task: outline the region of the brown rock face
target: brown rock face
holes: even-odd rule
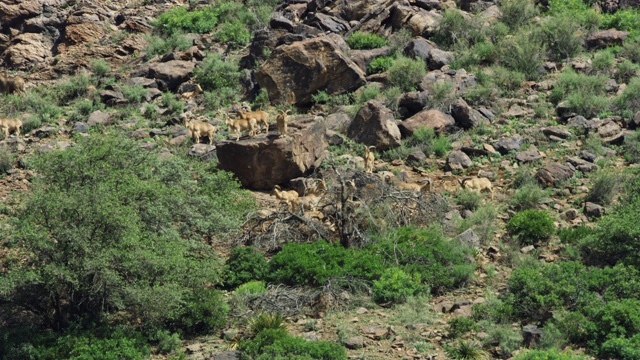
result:
[[[538,181],[543,184],[547,186],[555,186],[560,182],[567,179],[571,178],[573,175],[573,170],[567,166],[555,163],[552,163],[542,168],[537,172],[535,176]]]
[[[618,45],[622,45],[625,39],[629,33],[625,31],[621,31],[614,29],[609,29],[605,30],[596,31],[591,34],[585,39],[585,43],[588,49],[601,49],[610,46]]]
[[[369,146],[375,146],[377,150],[381,151],[395,147],[400,145],[401,134],[391,111],[378,101],[371,100],[363,105],[350,125],[347,131],[347,136],[356,141]]]
[[[357,89],[365,83],[365,74],[356,64],[341,52],[335,42],[326,36],[322,36],[278,47],[256,73],[256,79],[261,88],[267,89],[271,101],[276,103],[287,104],[305,105],[310,104],[312,100],[311,96],[319,90],[323,90],[330,94],[337,94]]]
[[[43,63],[47,59],[53,56],[51,50],[53,43],[47,36],[37,33],[25,33],[17,36],[13,39],[12,44],[4,53],[4,60],[13,68],[24,70],[31,68],[35,64]]]
[[[454,118],[436,109],[428,109],[419,112],[413,116],[401,122],[398,126],[403,136],[408,137],[412,135],[414,131],[421,127],[426,127],[434,129],[438,133],[443,132],[446,128],[455,124]]]
[[[316,121],[312,118],[300,121],[295,121],[296,125],[302,122],[307,122],[299,132],[291,133],[286,137],[278,138],[274,133],[266,137],[261,136],[251,139],[237,142],[231,141],[221,143],[217,145],[217,153],[220,168],[234,173],[245,187],[257,190],[271,190],[275,185],[284,183],[305,173],[311,168],[319,166],[323,155],[328,146],[325,136],[326,129],[323,121]],[[289,132],[293,128],[290,123]]]
[[[151,78],[158,79],[166,82],[168,90],[175,91],[181,84],[189,79],[195,66],[194,62],[178,60],[173,60],[167,62],[154,64],[150,66],[148,76]]]

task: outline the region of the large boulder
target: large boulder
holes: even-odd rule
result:
[[[616,46],[622,45],[629,33],[625,31],[621,31],[614,29],[608,29],[604,30],[596,31],[587,36],[585,40],[585,44],[588,49],[602,49],[611,46]]]
[[[309,105],[312,101],[312,95],[319,90],[323,90],[330,94],[337,94],[354,90],[365,84],[365,74],[359,67],[342,52],[337,44],[328,35],[296,42],[289,45],[283,45],[275,49],[269,58],[258,70],[255,75],[260,87],[266,89],[272,102],[284,104]]]
[[[484,117],[481,113],[474,109],[469,106],[466,101],[459,97],[451,106],[451,114],[455,120],[456,124],[460,127],[465,129],[469,129],[480,125],[489,123],[488,119]]]
[[[569,166],[563,165],[556,163],[552,163],[538,170],[535,176],[537,180],[541,183],[546,186],[552,187],[557,185],[561,182],[570,178],[573,176],[574,172]]]
[[[421,127],[433,128],[438,133],[442,133],[447,128],[455,125],[455,120],[450,116],[437,109],[427,109],[421,111],[409,118],[401,122],[398,126],[401,132],[402,136],[407,137],[411,136],[415,130]]]
[[[44,63],[54,55],[51,50],[53,47],[53,43],[50,38],[44,34],[36,33],[25,33],[17,36],[12,40],[11,45],[4,51],[3,58],[5,63],[16,69],[27,70],[32,68],[36,65]]]
[[[430,41],[420,37],[417,37],[409,42],[405,47],[403,51],[408,56],[423,59],[426,63],[429,70],[436,70],[440,69],[445,65],[449,64],[452,59],[454,54],[450,52],[438,49],[436,44]]]
[[[375,146],[378,151],[383,151],[400,145],[401,134],[391,111],[378,101],[374,100],[370,100],[363,105],[350,125],[347,131],[347,136],[356,141],[369,146]]]
[[[270,135],[266,137],[261,135],[247,140],[236,141],[225,141],[217,144],[217,154],[220,168],[234,173],[245,187],[257,190],[271,190],[275,185],[285,183],[306,173],[313,168],[319,166],[328,144],[325,138],[326,129],[324,122],[310,117],[290,121],[297,126],[290,126],[288,136],[281,138]],[[300,130],[293,132],[298,126]]]
[[[162,80],[166,85],[168,90],[172,91],[176,91],[181,84],[189,79],[191,76],[196,63],[194,62],[178,60],[174,60],[166,62],[153,64],[149,67],[148,77],[159,80]]]

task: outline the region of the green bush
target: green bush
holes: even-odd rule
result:
[[[601,15],[597,13],[594,9],[590,7],[588,3],[582,0],[549,0],[549,4],[547,14],[553,16],[566,17],[577,20],[578,23],[588,31],[596,29],[599,25],[602,19]]]
[[[84,96],[88,93],[88,87],[93,83],[90,77],[84,74],[80,74],[75,76],[64,82],[55,84],[50,91],[52,91],[57,100],[59,105],[63,106],[75,99]]]
[[[266,293],[266,286],[264,281],[250,281],[237,287],[234,292],[234,295],[257,295]]]
[[[599,26],[604,29],[615,29],[619,30],[632,32],[632,36],[634,31],[638,31],[640,28],[640,12],[636,9],[631,8],[627,9],[619,9],[613,13],[606,13],[602,15],[602,20]]]
[[[504,359],[511,358],[513,352],[521,347],[523,338],[520,333],[512,329],[511,325],[490,325],[485,330],[488,336],[484,342],[485,348],[490,347],[495,349],[496,354],[499,358]]]
[[[1,177],[5,176],[7,171],[11,169],[13,166],[14,161],[14,157],[11,153],[6,151],[2,151],[1,153],[0,151],[0,177]]]
[[[19,310],[56,328],[62,328],[79,317],[97,321],[117,312],[119,318],[130,318],[149,326],[179,319],[184,305],[202,286],[219,283],[218,263],[210,247],[193,239],[224,234],[239,228],[245,213],[252,209],[253,203],[229,173],[218,171],[202,163],[177,157],[161,158],[154,151],[143,151],[134,140],[101,134],[101,136],[79,137],[73,147],[38,155],[29,162],[39,176],[33,180],[32,193],[23,203],[15,218],[10,219],[11,227],[3,235],[6,246],[31,254],[29,265],[13,264],[0,280],[0,305],[4,314]]]
[[[459,360],[481,360],[487,358],[487,356],[478,343],[472,341],[458,340],[455,345],[451,345],[445,346],[445,351],[448,358]]]
[[[222,60],[221,55],[214,53],[209,53],[194,71],[194,75],[198,83],[202,86],[204,90],[218,90],[224,88],[237,88],[238,86],[241,73],[236,63]]]
[[[387,268],[382,274],[379,280],[374,280],[372,288],[373,298],[377,303],[404,303],[407,299],[409,297],[417,294],[421,289],[419,276],[406,274],[401,268]]]
[[[415,151],[422,151],[426,155],[435,154],[437,148],[439,153],[447,153],[451,146],[450,141],[443,135],[436,136],[435,132],[433,129],[425,127],[420,128],[416,129],[412,135],[404,140],[401,146],[387,151],[382,154],[382,158],[391,161],[397,159],[406,159],[409,154]]]
[[[185,34],[181,32],[176,32],[165,37],[161,37],[152,35],[146,35],[145,38],[147,42],[146,53],[145,59],[148,59],[156,55],[164,55],[174,50],[185,51],[193,45],[193,40]]]
[[[273,314],[262,312],[252,318],[249,323],[249,332],[252,337],[266,330],[271,330],[286,329],[285,319],[282,315],[277,313]]]
[[[372,33],[366,33],[359,31],[355,31],[345,40],[351,49],[373,49],[382,47],[387,45],[387,39],[379,35]]]
[[[184,32],[199,33],[203,34],[212,31],[219,21],[221,12],[219,7],[209,6],[201,10],[190,11],[183,7],[175,7],[164,12],[159,15],[154,23],[155,30],[164,35],[171,35],[177,32]]]
[[[367,74],[372,74],[381,73],[387,71],[391,66],[396,56],[381,56],[373,59],[369,64],[367,68]]]
[[[232,47],[237,48],[248,45],[252,38],[252,32],[246,26],[246,25],[239,20],[234,20],[229,22],[226,22],[220,26],[215,35],[217,40],[224,43],[230,44]]]
[[[516,360],[583,360],[587,358],[585,356],[572,354],[571,352],[561,352],[555,349],[549,350],[532,350],[524,352],[515,357]]]
[[[537,80],[540,75],[540,68],[543,62],[546,49],[543,43],[539,41],[528,31],[521,31],[510,38],[506,38],[499,44],[500,48],[500,63],[504,66],[509,69],[523,74],[527,80]]]
[[[549,194],[536,182],[533,182],[526,184],[516,190],[510,200],[510,204],[515,210],[519,211],[531,209],[536,209],[540,205],[540,201],[545,198]]]
[[[633,114],[640,110],[640,77],[633,77],[624,89],[621,94],[616,97],[614,101],[615,106],[622,112],[623,111],[629,112]]]
[[[628,83],[633,77],[637,76],[638,72],[640,69],[640,65],[636,64],[629,60],[626,59],[621,62],[618,65],[615,77],[618,82],[624,83]]]
[[[620,189],[620,186],[623,179],[619,174],[601,171],[591,176],[592,184],[585,200],[602,205],[609,205],[612,201],[614,197]]]
[[[515,214],[509,221],[506,226],[507,231],[513,236],[517,237],[520,243],[526,245],[531,244],[535,244],[541,241],[546,240],[553,234],[554,229],[553,220],[545,210],[525,210]]]
[[[512,29],[516,29],[528,25],[534,17],[538,15],[539,11],[535,4],[532,0],[507,0],[501,2],[500,5],[501,14],[498,20],[502,22]]]
[[[399,55],[392,63],[388,70],[388,78],[391,85],[396,86],[406,92],[415,90],[417,85],[422,79],[426,73],[425,64],[422,59],[413,59]]]
[[[447,321],[448,327],[449,337],[456,338],[466,333],[476,329],[476,324],[474,320],[470,318],[464,317],[453,317]]]
[[[27,119],[23,120],[23,124],[21,128],[21,132],[24,133],[29,133],[29,132],[42,126],[42,122],[41,117],[36,115],[32,115],[27,118]]]
[[[480,195],[477,191],[474,191],[466,189],[459,189],[456,193],[455,201],[457,205],[462,206],[462,208],[472,211],[476,210],[480,206],[482,199]]]
[[[91,63],[91,69],[95,76],[99,78],[103,77],[111,70],[110,67],[109,63],[102,59],[94,59]]]
[[[496,222],[498,215],[496,207],[490,204],[478,207],[473,213],[472,216],[461,220],[456,224],[456,228],[460,233],[471,228],[480,238],[482,244],[486,244],[493,240],[494,236],[494,232],[497,228]]]
[[[608,74],[614,69],[615,63],[615,55],[611,50],[607,49],[608,50],[603,50],[598,52],[593,56],[592,63],[592,70],[597,73]]]
[[[142,85],[126,85],[121,87],[121,90],[124,96],[130,103],[137,104],[141,103],[145,98],[147,91]]]
[[[169,114],[173,115],[182,113],[184,109],[184,102],[180,100],[176,94],[169,92],[164,92],[162,95],[162,105],[167,108]]]
[[[559,75],[550,96],[550,100],[556,104],[566,100],[572,111],[587,117],[591,117],[599,115],[599,113],[608,108],[610,103],[605,90],[606,77],[580,74],[572,70],[568,70]]]
[[[470,47],[483,40],[482,27],[475,18],[465,18],[457,9],[446,9],[435,33],[432,37],[432,40],[447,49],[451,48],[456,45],[462,47]]]
[[[583,36],[580,31],[581,26],[577,19],[569,15],[560,15],[548,18],[543,22],[536,35],[540,37],[548,53],[549,58],[554,61],[559,61],[573,57],[582,51]]]
[[[625,136],[623,148],[624,150],[624,157],[627,162],[632,163],[640,163],[640,131],[635,130],[632,134]]]
[[[220,291],[213,289],[196,289],[184,298],[184,302],[178,315],[175,320],[171,321],[172,328],[183,333],[192,335],[201,334],[209,334],[224,327],[229,307],[225,302]]]
[[[291,336],[287,334],[286,330],[280,329],[275,330],[269,329],[263,331],[256,335],[253,339],[242,341],[238,344],[239,360],[259,360],[282,359],[300,360],[307,359],[336,360],[347,359],[346,349],[338,344],[322,341],[308,341],[304,339]]]
[[[486,65],[496,63],[499,58],[499,54],[498,47],[493,42],[485,41],[479,41],[469,48],[462,46],[457,46],[454,58],[449,66],[454,69],[468,69],[477,65]]]
[[[600,356],[607,358],[616,359],[635,360],[640,359],[640,334],[636,334],[628,338],[624,337],[617,337],[606,340],[602,345],[600,351]]]
[[[355,94],[355,103],[360,105],[360,106],[367,102],[367,101],[380,98],[381,93],[379,84],[374,83],[370,83],[360,88]]]
[[[157,343],[157,351],[161,354],[168,354],[176,352],[180,349],[181,341],[179,334],[175,333],[170,333],[167,329],[157,331],[151,340]]]
[[[471,279],[474,269],[472,257],[472,249],[462,246],[458,242],[444,238],[440,230],[435,228],[420,229],[408,227],[402,227],[395,230],[384,238],[367,246],[365,250],[373,252],[375,255],[383,258],[383,263],[393,263],[407,274],[418,275],[424,284],[430,286],[432,294],[438,294],[448,290],[463,286]]]
[[[574,245],[579,243],[583,239],[587,238],[587,237],[592,235],[594,231],[593,229],[583,225],[569,228],[563,228],[559,229],[558,233],[561,243],[566,244]]]
[[[383,271],[383,264],[379,256],[370,254],[365,251],[358,251],[351,249],[346,249],[339,244],[331,243],[322,240],[309,244],[289,243],[283,246],[282,250],[273,256],[269,264],[267,279],[273,283],[281,283],[289,285],[323,285],[331,278],[340,278],[348,275],[355,278],[371,280],[379,278]]]
[[[265,277],[268,265],[264,257],[253,248],[254,247],[237,247],[232,250],[230,257],[226,262],[223,272],[224,282],[225,286],[231,289],[235,288],[252,280],[263,280]]]
[[[619,54],[625,58],[635,63],[640,63],[640,36],[633,37],[629,36],[624,42],[623,47]]]

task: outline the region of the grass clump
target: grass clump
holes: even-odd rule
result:
[[[600,75],[595,76],[577,73],[572,70],[567,70],[558,77],[550,96],[550,100],[556,104],[562,101],[566,101],[571,110],[588,118],[596,116],[609,107],[609,100],[606,94],[605,86],[606,78]]]
[[[544,43],[538,40],[532,35],[530,31],[520,31],[512,37],[504,39],[500,44],[501,51],[500,54],[500,64],[509,69],[523,74],[527,80],[537,80],[540,75],[540,68],[543,62],[546,49]]]
[[[501,14],[499,20],[513,30],[528,25],[534,17],[536,17],[540,12],[532,0],[507,0],[501,2],[500,5]]]
[[[347,356],[346,349],[340,345],[324,341],[310,341],[289,335],[285,329],[265,329],[254,336],[250,339],[241,341],[238,346],[239,356],[240,360],[293,359],[315,359],[322,360],[327,359],[346,360]]]
[[[573,57],[582,51],[582,44],[584,36],[581,31],[583,29],[577,19],[568,15],[565,14],[551,17],[543,21],[538,33],[535,34],[541,38],[543,44],[548,53],[549,58],[553,61],[559,61]]]
[[[395,56],[381,56],[373,59],[369,64],[367,68],[367,74],[372,74],[381,73],[387,71],[391,66],[395,60]]]
[[[636,130],[630,135],[625,136],[624,145],[623,144],[624,153],[624,157],[627,162],[632,163],[640,163],[640,132]]]
[[[391,161],[397,159],[406,159],[409,154],[416,151],[422,151],[425,155],[436,154],[436,149],[439,156],[446,154],[451,148],[450,140],[445,136],[441,135],[436,135],[434,130],[430,128],[422,127],[415,130],[413,134],[402,142],[401,146],[387,151],[381,155],[384,160]]]
[[[601,171],[592,176],[592,185],[585,200],[591,202],[606,206],[610,204],[622,185],[622,178],[619,174]]]
[[[444,12],[443,17],[440,21],[433,38],[434,41],[445,48],[450,49],[455,46],[470,47],[484,39],[481,30],[481,25],[473,18],[466,19],[459,11],[452,9],[448,9]]]
[[[415,295],[423,290],[421,283],[419,274],[410,275],[406,273],[400,268],[393,267],[384,271],[379,280],[374,280],[372,289],[374,301],[378,303],[390,303],[399,304],[403,303],[411,296]]]
[[[219,7],[209,6],[203,9],[191,11],[183,7],[175,7],[166,11],[159,15],[153,25],[156,31],[167,36],[180,32],[184,32],[199,33],[203,34],[212,31],[218,23],[220,18],[221,12]]]
[[[629,60],[626,59],[618,64],[617,70],[615,74],[615,77],[618,82],[627,83],[634,77],[637,76],[638,72],[640,69],[640,65],[636,64]]]
[[[634,114],[638,111],[640,111],[640,77],[633,77],[630,81],[621,94],[617,96],[614,100],[614,104],[621,113],[627,113]]]
[[[367,33],[359,31],[355,31],[345,40],[351,49],[372,49],[379,48],[385,46],[388,42],[386,38],[377,34],[371,33]]]
[[[541,200],[548,195],[546,191],[536,182],[529,182],[516,190],[510,200],[510,204],[515,210],[519,211],[531,209],[536,209],[539,205]]]

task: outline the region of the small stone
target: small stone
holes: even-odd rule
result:
[[[359,349],[364,347],[365,346],[364,337],[360,336],[353,336],[355,337],[351,337],[346,340],[344,345],[349,349]]]
[[[526,254],[527,254],[535,249],[536,248],[532,245],[528,245],[520,249],[521,253]]]

